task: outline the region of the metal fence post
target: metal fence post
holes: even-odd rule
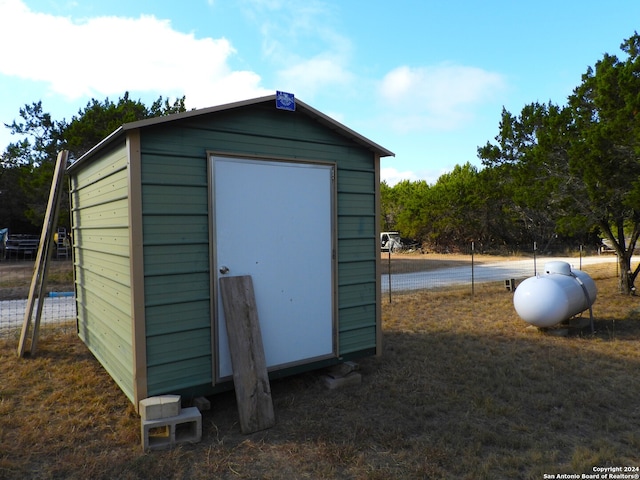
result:
[[[391,273],[391,248],[389,248],[388,251],[388,281],[389,299],[389,303],[392,303],[392,297],[391,278],[392,280]]]
[[[583,247],[582,243],[579,247],[580,254],[579,257],[580,258],[579,269],[582,270],[582,261],[583,251]]]
[[[472,241],[471,244],[471,282],[472,298],[474,295],[475,291],[474,270],[474,258],[475,242]]]

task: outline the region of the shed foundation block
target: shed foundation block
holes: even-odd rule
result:
[[[202,437],[202,419],[200,411],[195,407],[189,407],[182,410],[180,414],[176,416],[152,420],[142,420],[141,428],[142,446],[145,451],[150,450],[170,448],[181,443],[196,443],[200,441]]]
[[[162,395],[160,396],[149,397],[140,401],[139,404],[139,412],[142,420],[153,420],[177,416],[181,413],[181,399],[180,395]]]

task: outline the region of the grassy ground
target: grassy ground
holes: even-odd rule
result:
[[[140,420],[126,398],[83,345],[71,334],[50,334],[40,341],[37,358],[17,360],[14,341],[0,342],[0,479],[46,478],[267,479],[414,479],[418,478],[467,479],[542,479],[544,474],[591,473],[594,466],[640,466],[640,318],[638,298],[618,295],[616,278],[596,278],[599,294],[594,310],[596,333],[575,331],[565,338],[533,331],[514,313],[511,294],[495,286],[479,286],[473,298],[466,292],[427,292],[394,297],[393,303],[383,303],[384,348],[382,356],[361,361],[362,385],[339,390],[326,390],[315,372],[272,382],[272,392],[277,423],[272,429],[250,435],[241,435],[233,392],[212,397],[212,410],[203,414],[203,442],[166,451],[143,453],[140,444]]]
[[[28,296],[29,289],[34,271],[34,261],[24,261],[12,260],[0,262],[0,300],[7,300],[26,299]],[[47,282],[48,290],[69,291],[73,291],[73,268],[71,260],[52,260],[49,264],[48,269]]]

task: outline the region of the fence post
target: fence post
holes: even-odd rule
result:
[[[391,248],[389,248],[388,251],[388,281],[389,299],[389,303],[392,303],[392,297],[391,278]]]
[[[582,270],[582,263],[583,251],[583,247],[582,243],[579,247],[580,252],[579,259],[580,257],[579,269]]]
[[[538,275],[537,274],[536,257],[537,246],[537,242],[534,241],[533,244],[533,252],[534,270],[534,276]]]
[[[473,240],[471,243],[471,277],[472,297],[473,297],[475,293],[474,271],[474,257],[475,243]]]

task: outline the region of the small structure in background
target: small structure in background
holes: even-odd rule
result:
[[[56,259],[65,259],[69,258],[70,250],[70,243],[66,228],[62,227],[59,227],[55,235],[56,255]]]
[[[514,292],[516,289],[516,280],[514,279],[507,279],[504,281],[506,290],[510,292]]]
[[[30,260],[34,259],[40,243],[40,236],[36,235],[22,234],[17,234],[13,235],[8,235],[6,241],[4,248],[4,258],[7,259],[13,258],[17,259]]]
[[[588,274],[579,270],[573,272],[569,263],[559,261],[545,263],[545,273],[525,280],[516,288],[513,301],[516,311],[521,318],[532,325],[541,328],[552,327],[577,315],[591,308],[596,299],[597,293],[596,285]],[[591,314],[591,325],[593,331],[593,320]]]

